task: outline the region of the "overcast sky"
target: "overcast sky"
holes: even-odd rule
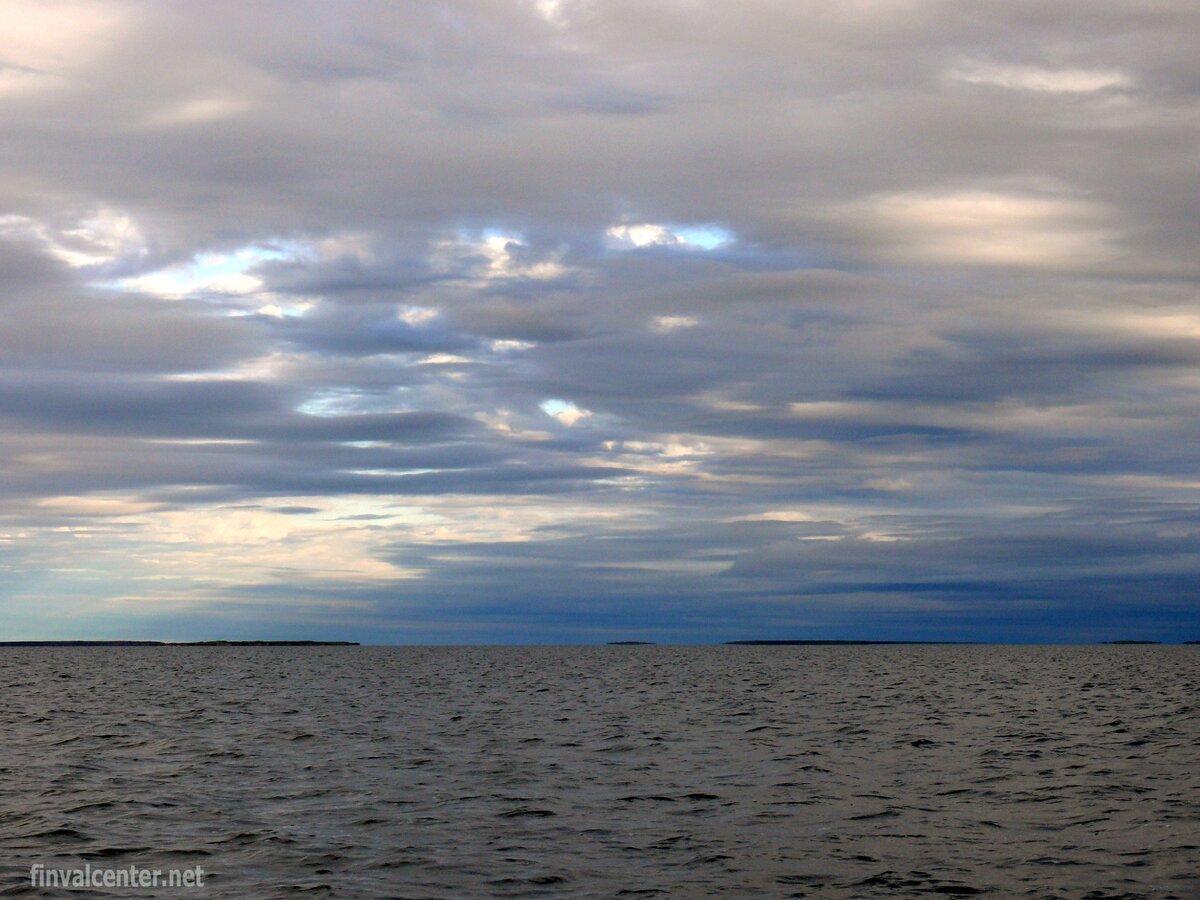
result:
[[[843,638],[1062,640],[1200,638],[1200,12],[1194,0],[745,2],[562,0],[471,2],[0,2],[0,638],[343,638],[382,643]]]

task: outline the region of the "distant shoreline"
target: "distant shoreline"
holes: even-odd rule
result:
[[[0,641],[0,648],[75,647],[300,647],[358,647],[363,645],[356,641],[290,640],[214,640],[192,641],[118,640],[20,640],[16,641]],[[886,640],[780,639],[745,639],[708,644],[678,646],[1021,646],[1000,642],[974,641]],[[1126,645],[1145,646],[1198,645],[1200,641],[1190,640],[1175,642],[1125,639],[1063,645],[1047,644],[1043,646],[1117,646]],[[608,641],[606,646],[671,646],[649,641]],[[511,644],[479,644],[475,645],[427,645],[432,646],[472,646],[479,647],[532,646]],[[400,644],[381,644],[369,646],[427,646]],[[588,644],[544,646],[595,646]]]
[[[0,641],[0,647],[90,647],[187,646],[230,646],[234,647],[253,646],[284,646],[288,647],[327,646],[360,646],[359,642],[345,641],[279,640],[250,640],[244,641],[222,640],[179,642],[121,640],[48,640],[44,641]]]
[[[896,640],[835,640],[806,639],[802,640],[738,640],[724,642],[729,646],[852,646],[875,645],[962,645],[971,644],[977,642],[953,641]]]

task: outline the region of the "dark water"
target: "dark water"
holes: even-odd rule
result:
[[[1000,897],[1200,897],[1200,647],[949,647],[233,648],[5,649],[0,664],[0,893],[29,893],[29,866],[204,867],[206,888],[173,892],[210,897],[277,897],[300,891],[340,897],[612,896],[616,895],[890,897],[982,894]]]

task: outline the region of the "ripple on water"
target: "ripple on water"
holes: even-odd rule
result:
[[[27,892],[30,864],[181,868],[200,865],[210,874],[205,897],[272,897],[292,892],[334,896],[700,896],[710,894],[847,898],[949,895],[1191,898],[1200,896],[1200,777],[1194,764],[1200,736],[1200,647],[893,647],[303,648],[7,648],[0,652],[0,894]]]

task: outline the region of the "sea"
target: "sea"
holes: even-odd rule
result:
[[[1058,646],[913,645],[903,646],[288,647],[45,647],[0,649],[0,895],[246,898],[299,896],[433,898],[512,897],[873,897],[1200,898],[1200,646]],[[34,866],[42,871],[185,870],[202,876],[202,886],[57,888],[34,885]]]

